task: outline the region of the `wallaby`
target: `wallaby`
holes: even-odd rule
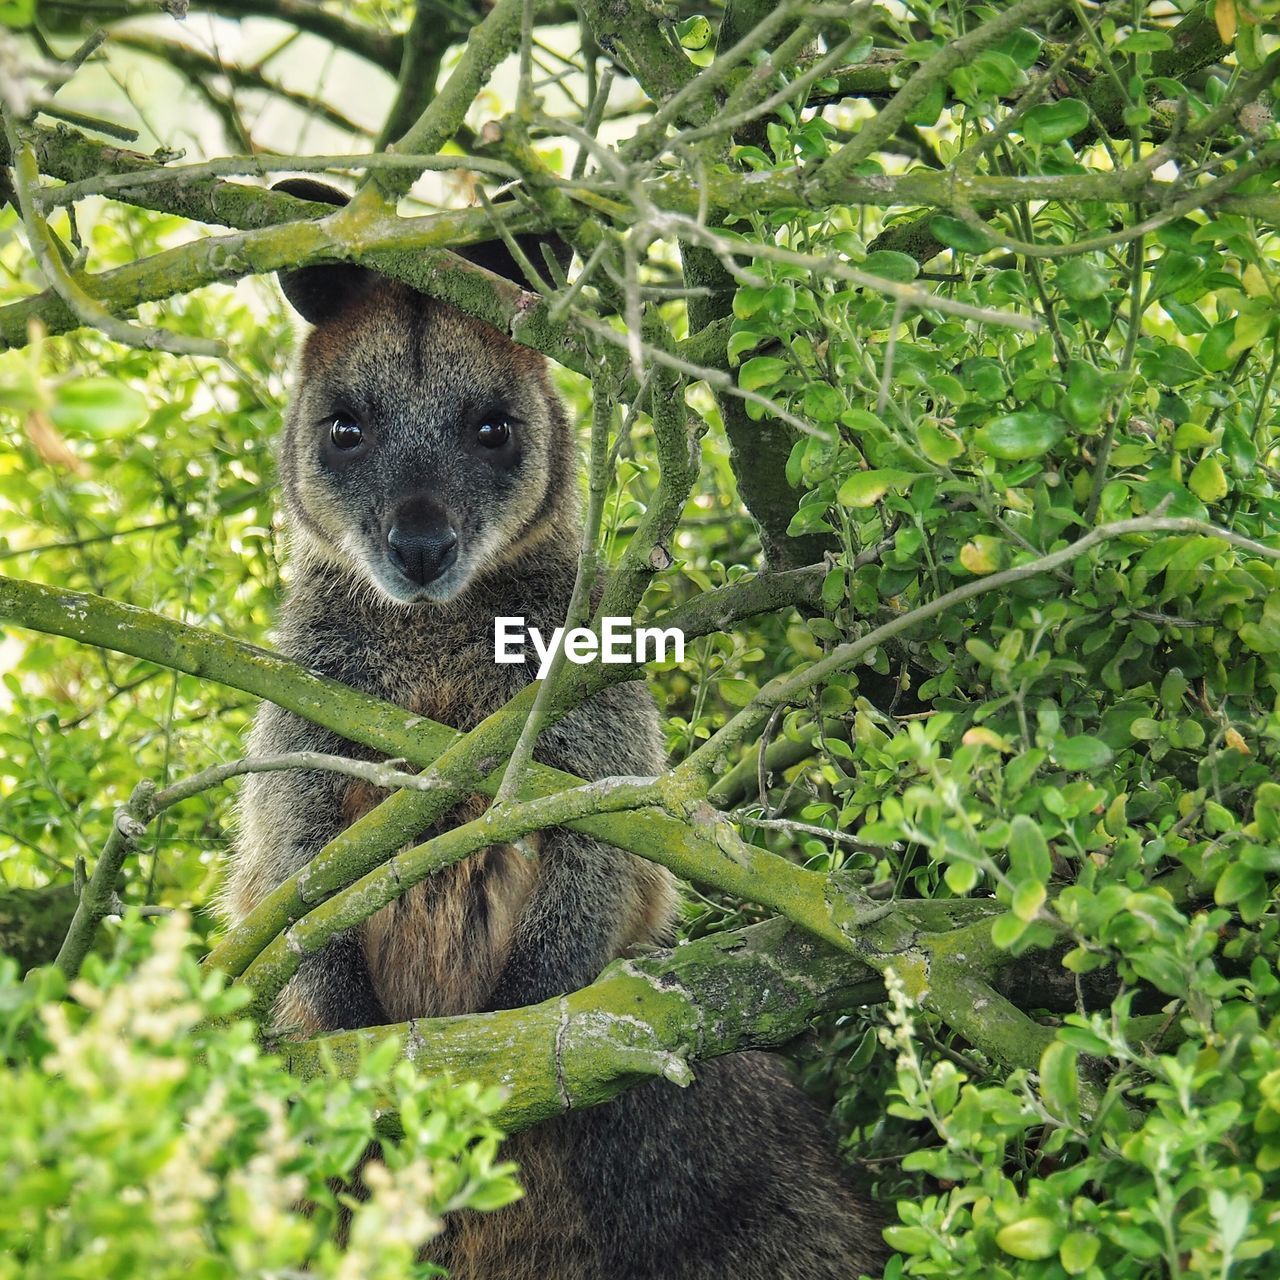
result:
[[[494,664],[493,617],[520,614],[545,633],[563,621],[574,580],[581,532],[576,442],[542,357],[489,326],[404,285],[351,265],[319,265],[281,273],[282,290],[312,328],[302,345],[279,458],[292,569],[278,628],[281,651],[317,671],[465,731],[499,708],[531,678],[528,665]],[[521,1166],[525,1198],[497,1212],[455,1214],[428,1254],[460,1280],[847,1280],[884,1262],[875,1209],[851,1188],[815,1110],[773,1056],[746,1053],[697,1064],[697,1081],[685,1089],[661,1080],[641,1084],[605,1106],[567,1114],[512,1138],[505,1149]],[[566,829],[544,832],[536,859],[506,846],[487,849],[447,868],[306,962],[277,1004],[278,1023],[308,1033],[526,1005],[580,988],[627,949],[670,942],[677,895],[668,872],[651,863]],[[374,788],[330,772],[290,771],[251,775],[239,806],[240,832],[223,910],[235,922],[382,797]],[[656,774],[663,766],[656,706],[641,681],[611,686],[539,736],[538,758],[584,777]],[[251,734],[254,755],[303,750],[370,756],[351,743],[266,703]],[[524,283],[500,244],[466,252],[474,261]],[[343,203],[342,193],[304,178],[280,186],[308,199]],[[440,827],[473,817],[488,803],[480,796]]]

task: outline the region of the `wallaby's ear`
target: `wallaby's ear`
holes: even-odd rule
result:
[[[512,281],[526,289],[533,289],[533,284],[519,266],[502,238],[457,249],[457,253],[468,261]],[[548,272],[543,252],[544,245],[563,272],[567,272],[573,253],[572,248],[558,236],[535,233],[523,233],[515,236],[515,241],[542,278],[547,279]]]
[[[356,299],[368,291],[375,279],[374,273],[365,268],[347,263],[313,265],[278,272],[278,279],[286,298],[296,311],[311,324],[319,324],[331,318]],[[341,207],[348,203],[349,197],[339,190],[310,178],[292,178],[273,184],[272,190],[280,191],[304,200]]]

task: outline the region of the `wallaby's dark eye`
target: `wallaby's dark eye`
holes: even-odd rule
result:
[[[360,425],[353,419],[344,415],[338,414],[333,417],[330,427],[330,437],[333,444],[338,450],[350,450],[359,446],[363,441],[363,431]]]
[[[478,429],[478,439],[480,444],[488,448],[497,448],[507,443],[510,438],[511,432],[509,424],[506,420],[499,418],[494,418],[483,423]]]

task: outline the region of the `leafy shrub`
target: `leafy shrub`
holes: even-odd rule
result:
[[[74,1280],[79,1277],[231,1278],[307,1274],[338,1280],[397,1280],[440,1273],[414,1260],[420,1247],[439,1231],[441,1213],[458,1208],[496,1208],[520,1194],[510,1166],[495,1160],[501,1135],[488,1120],[498,1099],[472,1085],[420,1080],[390,1041],[365,1054],[345,1079],[332,1070],[301,1084],[258,1044],[256,1028],[235,1016],[242,999],[198,967],[184,920],[174,916],[150,931],[135,922],[123,930],[111,960],[92,957],[65,1000],[57,971],[42,970],[23,984],[9,959],[0,964],[0,1094],[6,1114],[0,1140],[7,1209],[0,1219],[0,1276],[36,1280]],[[376,1135],[381,1153],[364,1167],[365,1200],[343,1191]],[[391,1106],[399,1113],[401,1135],[376,1134],[379,1113]],[[349,1213],[345,1244],[338,1243],[337,1225]]]

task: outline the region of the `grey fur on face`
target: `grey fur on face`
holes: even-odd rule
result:
[[[361,293],[348,310],[312,332],[304,343],[281,453],[281,472],[296,556],[356,572],[388,601],[405,605],[452,600],[531,537],[551,514],[572,515],[574,486],[562,459],[572,448],[571,434],[540,359],[511,342],[497,343],[492,327],[387,280]]]

